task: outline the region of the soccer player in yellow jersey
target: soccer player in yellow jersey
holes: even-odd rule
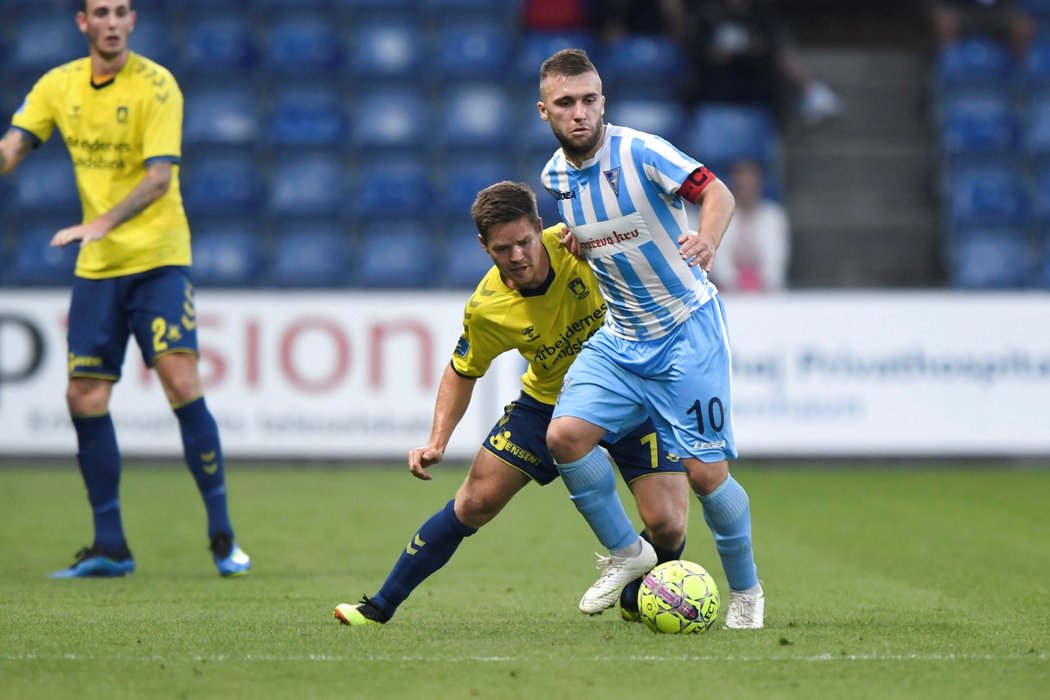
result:
[[[236,543],[228,514],[223,459],[216,421],[206,406],[199,379],[195,307],[188,273],[191,262],[189,229],[180,194],[178,176],[181,153],[182,94],[169,70],[129,50],[128,40],[137,19],[130,0],[84,0],[75,21],[89,43],[89,56],[54,68],[38,81],[12,119],[12,127],[0,140],[0,174],[12,171],[32,149],[48,139],[57,126],[70,152],[83,208],[83,222],[56,232],[52,246],[80,245],[68,321],[68,386],[66,398],[78,439],[78,461],[93,512],[95,535],[91,546],[80,551],[73,566],[51,574],[56,578],[125,576],[136,568],[124,534],[118,492],[122,464],[108,404],[114,383],[119,380],[129,336],[133,334],[147,364],[155,369],[179,423],[186,460],[200,490],[208,515],[208,534],[214,563],[223,577],[246,574],[252,562]]]
[[[356,604],[339,604],[333,614],[348,625],[384,624],[422,581],[447,563],[463,539],[494,518],[530,480],[545,486],[559,476],[544,437],[564,375],[585,341],[603,324],[606,307],[590,267],[562,246],[560,225],[543,231],[533,191],[522,183],[499,182],[479,192],[471,210],[482,247],[494,263],[465,306],[463,333],[439,384],[430,441],[408,453],[408,468],[417,479],[430,480],[429,468],[440,462],[453,432],[469,405],[475,383],[500,353],[517,350],[528,362],[521,393],[506,409],[479,450],[455,498],[423,524],[410,541],[377,594]],[[653,425],[648,421],[620,435],[609,435],[604,443],[636,498],[645,529],[641,535],[653,545],[660,562],[679,558],[684,546],[688,507],[688,488],[683,467],[659,446]],[[621,600],[624,619],[637,620],[637,605],[628,595]]]

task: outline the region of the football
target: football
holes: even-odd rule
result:
[[[683,560],[673,560],[658,565],[645,576],[639,590],[638,607],[643,622],[653,633],[682,634],[699,634],[707,631],[717,618],[719,607],[719,593],[713,577],[699,564]]]

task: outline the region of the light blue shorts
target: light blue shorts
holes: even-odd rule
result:
[[[588,341],[566,375],[553,415],[578,417],[601,427],[614,434],[621,434],[651,416],[663,447],[681,457],[695,457],[706,463],[735,458],[737,454],[732,428],[731,403],[730,353],[724,308],[719,297],[715,296],[683,324],[664,337],[649,341],[628,340],[615,336],[603,327]]]

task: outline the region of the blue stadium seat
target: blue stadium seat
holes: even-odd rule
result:
[[[1031,45],[1025,62],[1026,76],[1030,83],[1045,86],[1050,83],[1050,34],[1046,34],[1037,37]]]
[[[67,12],[50,17],[33,17],[19,23],[18,30],[14,34],[9,57],[5,62],[12,73],[25,72],[32,73],[37,77],[45,71],[63,63],[88,55],[84,38]]]
[[[958,169],[950,175],[950,198],[949,209],[953,227],[969,227],[977,225],[1022,226],[1030,224],[1032,219],[1032,204],[1024,178],[1013,168],[1006,166],[978,166]]]
[[[420,12],[419,0],[333,0],[337,9],[352,21],[377,18],[388,19],[395,16],[422,21],[426,20]]]
[[[259,108],[257,96],[249,87],[240,82],[226,85],[208,84],[197,86],[185,86],[185,112],[183,132],[184,142],[188,145],[252,144],[257,142],[259,135]]]
[[[462,84],[448,90],[445,96],[442,124],[446,145],[453,147],[490,148],[494,149],[505,148],[515,139],[511,129],[515,121],[516,112],[505,89],[499,84]]]
[[[1035,173],[1034,179],[1034,184],[1036,203],[1036,209],[1044,230],[1050,233],[1050,164],[1046,164]]]
[[[55,218],[39,219],[35,218],[25,227],[16,227],[15,232],[14,253],[6,276],[17,285],[26,286],[64,286],[72,283],[75,263],[79,250],[79,245],[71,245],[64,248],[54,248],[50,246],[50,241],[56,231],[78,222]]]
[[[519,52],[516,70],[517,78],[526,84],[534,86],[538,85],[540,68],[543,62],[557,51],[567,48],[582,48],[593,58],[600,44],[592,33],[584,31],[565,31],[563,32],[528,32],[523,38]]]
[[[271,24],[266,48],[265,63],[268,69],[279,76],[294,77],[337,72],[342,67],[343,49],[336,27],[322,18],[277,20]]]
[[[414,90],[380,89],[359,94],[353,113],[351,140],[355,147],[363,149],[419,149],[423,147],[431,135],[428,131],[427,117],[428,111],[426,100]]]
[[[1026,139],[1027,153],[1042,156],[1050,155],[1050,90],[1041,90],[1032,95],[1029,105],[1028,128]]]
[[[236,287],[254,286],[261,281],[265,270],[265,256],[259,229],[241,220],[218,220],[198,219],[193,222],[192,248],[193,260],[192,278],[197,286]]]
[[[82,214],[72,164],[69,156],[50,142],[62,139],[56,132],[46,145],[47,151],[29,154],[15,172],[10,176],[13,180],[12,204],[23,213],[63,212],[76,215],[76,221],[69,221],[65,225],[71,225],[79,220]]]
[[[337,287],[346,285],[349,280],[351,252],[348,234],[342,227],[328,223],[299,222],[282,226],[276,232],[272,266],[268,279],[271,284],[282,287]]]
[[[348,190],[347,177],[343,160],[334,154],[290,157],[278,160],[273,169],[269,199],[270,213],[279,217],[310,217],[340,219],[348,214],[347,198]]]
[[[470,209],[478,192],[483,189],[499,181],[516,179],[516,168],[508,159],[499,155],[481,156],[475,155],[452,156],[445,161],[442,182],[443,195],[440,199],[443,210],[448,216],[461,219],[465,216],[469,223]]]
[[[441,274],[438,282],[443,287],[472,290],[493,265],[492,261],[482,248],[479,242],[476,229],[469,218],[459,224],[454,224],[446,231]]]
[[[270,123],[269,137],[272,144],[279,146],[320,146],[340,148],[345,144],[349,130],[349,119],[341,94],[332,84],[313,87],[277,87]]]
[[[962,39],[942,49],[937,57],[936,75],[938,84],[943,87],[982,83],[990,83],[1003,82],[1010,78],[1016,66],[1015,62],[1009,51],[1002,42],[987,36],[970,36]]]
[[[348,44],[347,71],[357,85],[369,81],[387,81],[391,79],[416,80],[424,70],[426,62],[426,39],[424,29],[419,22],[409,20],[374,20],[354,24]]]
[[[257,213],[262,200],[263,184],[259,168],[254,158],[247,154],[206,152],[187,160],[180,171],[180,184],[186,209],[191,222],[196,222],[196,215],[224,215],[251,216]]]
[[[239,73],[252,69],[258,60],[259,48],[250,28],[237,14],[199,17],[189,23],[184,33],[182,64],[188,73]]]
[[[367,223],[361,232],[358,265],[354,275],[355,284],[371,288],[421,288],[433,286],[440,273],[437,241],[438,233],[430,222],[409,219],[401,220],[375,221]]]
[[[685,60],[678,45],[664,36],[637,34],[628,34],[607,46],[602,59],[602,74],[608,76],[609,85],[604,87],[606,94],[614,95],[617,100],[629,95],[654,99],[674,99],[679,91],[680,81],[666,78],[680,69]]]
[[[773,118],[768,110],[758,105],[709,104],[699,106],[692,117],[682,147],[687,153],[710,167],[719,166],[743,159],[754,160],[768,169],[774,166],[779,157],[779,139]]]
[[[129,45],[130,49],[160,64],[174,72],[178,72],[177,56],[171,28],[160,13],[151,13],[148,17],[144,14],[139,16],[136,21],[135,28],[129,38]]]
[[[421,0],[427,12],[438,19],[446,18],[450,16],[455,18],[468,17],[491,24],[498,24],[511,27],[517,19],[521,3],[515,0]]]
[[[1020,143],[1021,130],[1018,116],[1007,100],[990,95],[963,96],[946,102],[943,118],[941,137],[942,147],[949,156],[971,154],[1006,154],[1015,151]]]
[[[1024,230],[1010,228],[991,227],[970,230],[957,234],[952,247],[952,281],[955,287],[975,289],[1023,288],[1035,280],[1034,265],[1036,251],[1031,240]]]
[[[660,99],[629,99],[616,101],[607,108],[606,121],[619,126],[625,126],[661,136],[673,144],[680,144],[685,116],[683,108],[674,102]]]
[[[361,168],[359,180],[354,189],[352,198],[355,208],[355,215],[361,219],[395,215],[410,216],[423,215],[434,210],[435,205],[434,188],[430,180],[430,168],[420,159],[385,159]]]
[[[441,25],[437,61],[439,70],[446,79],[491,78],[505,73],[510,66],[515,46],[516,35],[507,27],[472,19],[445,23]]]
[[[333,3],[332,0],[254,0],[261,6],[265,8],[280,10],[306,10],[327,9],[331,7]]]

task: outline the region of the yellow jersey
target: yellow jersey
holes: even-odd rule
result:
[[[167,265],[191,265],[189,228],[182,202],[178,177],[181,146],[183,95],[170,72],[158,64],[131,51],[126,65],[109,82],[93,86],[90,58],[78,59],[50,70],[35,85],[12,119],[12,126],[24,130],[43,143],[56,127],[61,131],[72,159],[85,222],[90,222],[122,201],[143,179],[149,160],[166,159],[174,164],[171,185],[165,194],[141,213],[109,232],[104,238],[81,246],[75,273],[81,277],[96,279],[132,274]]]
[[[528,361],[528,369],[522,377],[523,391],[540,402],[554,405],[564,376],[582,345],[603,324],[606,308],[597,281],[587,263],[576,258],[561,245],[560,224],[543,230],[542,241],[550,257],[551,270],[544,285],[534,290],[514,290],[504,284],[497,267],[493,266],[482,279],[465,306],[464,329],[452,358],[452,368],[463,377],[480,377],[486,372],[494,358],[506,351],[516,350]]]

